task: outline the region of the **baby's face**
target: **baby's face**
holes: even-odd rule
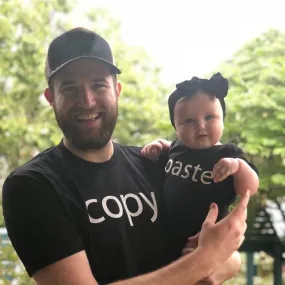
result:
[[[189,98],[185,97],[181,98],[176,104],[174,110],[174,119],[177,135],[185,146],[194,149],[205,149],[220,143],[220,139],[222,135],[224,126],[223,121],[223,113],[221,105],[218,99],[203,92],[198,92]]]

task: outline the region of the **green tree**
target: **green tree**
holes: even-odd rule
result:
[[[236,141],[249,154],[251,158],[258,166],[260,173],[260,190],[269,191],[271,196],[277,196],[284,195],[285,176],[283,171],[285,163],[285,146],[284,148],[285,121],[285,34],[275,30],[271,30],[249,42],[244,46],[228,61],[221,65],[221,69],[224,75],[229,79],[230,85],[229,98],[227,98],[228,113],[226,119],[226,123],[225,140]]]
[[[0,7],[1,16],[0,21],[0,43],[1,47],[0,52],[1,63],[0,70],[0,118],[1,122],[0,129],[0,153],[7,161],[10,169],[15,167],[24,162],[39,150],[49,146],[57,141],[59,137],[54,137],[54,124],[44,119],[46,110],[43,106],[40,95],[42,94],[45,85],[43,73],[47,45],[51,39],[62,25],[59,17],[62,13],[66,13],[70,8],[66,1],[56,1],[58,0],[46,1],[34,0],[28,1],[14,0],[10,1],[0,0]]]
[[[230,87],[227,99],[227,114],[225,124],[226,125],[223,139],[225,142],[232,141],[238,143],[245,151],[252,162],[258,167],[260,179],[260,184],[259,195],[251,199],[248,215],[249,228],[254,217],[256,206],[267,196],[271,198],[283,197],[285,193],[284,167],[285,161],[284,135],[285,133],[285,69],[285,34],[275,30],[270,30],[250,41],[242,47],[235,53],[231,59],[221,65],[220,71],[229,79]],[[265,257],[257,260],[259,268],[258,275],[255,279],[255,284],[272,284],[272,277],[269,273],[268,267],[272,266],[272,259]],[[235,278],[227,284],[245,284],[244,276],[245,268],[243,267],[242,272]]]
[[[0,186],[11,169],[31,158],[38,150],[47,147],[56,142],[56,137],[47,133],[55,127],[50,122],[43,120],[46,110],[41,101],[41,95],[44,85],[43,68],[47,44],[55,33],[61,26],[60,15],[67,13],[70,8],[66,1],[58,1],[54,0],[46,1],[33,0],[29,1],[12,0],[8,1],[0,0],[0,56],[1,60],[0,69],[0,158]],[[17,279],[18,284],[30,285],[35,284],[26,274],[11,244],[4,244],[0,242],[1,284],[11,284],[12,280]],[[4,224],[1,206],[0,227]]]

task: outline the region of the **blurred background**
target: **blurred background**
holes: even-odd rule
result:
[[[0,0],[0,187],[9,172],[46,148],[57,144],[61,138],[52,110],[43,97],[43,91],[46,86],[44,75],[44,63],[49,42],[65,30],[78,26],[92,29],[107,38],[114,51],[116,63],[123,72],[118,78],[122,83],[123,89],[119,104],[119,117],[114,138],[118,142],[130,145],[142,145],[155,138],[173,139],[175,134],[169,121],[167,99],[177,83],[195,76],[208,77],[219,71],[230,80],[230,90],[226,100],[227,112],[223,142],[234,142],[246,151],[247,156],[260,170],[260,191],[251,201],[249,208],[247,239],[241,249],[243,261],[242,270],[229,284],[282,284],[285,252],[285,170],[285,22],[284,18],[285,4],[284,0],[237,1],[233,0],[166,1],[96,0]],[[30,285],[35,283],[29,279],[8,240],[1,207],[0,216],[0,284],[11,284]]]

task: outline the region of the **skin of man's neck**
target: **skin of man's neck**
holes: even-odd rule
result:
[[[110,160],[113,154],[114,150],[113,142],[111,140],[101,149],[97,149],[81,150],[73,146],[71,143],[68,139],[64,137],[63,140],[65,147],[75,155],[87,161],[97,163],[102,163],[107,161]]]

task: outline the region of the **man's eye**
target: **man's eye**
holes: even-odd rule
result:
[[[96,89],[105,89],[107,86],[104,84],[102,83],[98,83],[94,85],[93,88]]]
[[[211,115],[207,115],[205,118],[207,121],[213,119],[213,116]]]
[[[77,92],[77,88],[75,87],[67,87],[62,91],[64,95],[65,94],[68,95],[71,94],[75,94]]]

